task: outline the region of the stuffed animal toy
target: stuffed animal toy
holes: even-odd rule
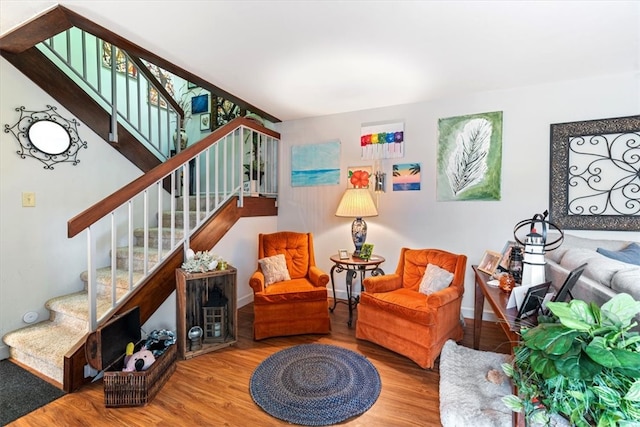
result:
[[[137,352],[130,354],[128,353],[133,351],[133,344],[129,343],[127,346],[127,350],[125,354],[125,365],[123,369],[124,372],[144,371],[150,367],[156,360],[152,352],[144,346]]]

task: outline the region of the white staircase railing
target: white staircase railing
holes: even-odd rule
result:
[[[238,118],[217,130],[208,137],[142,176],[69,221],[69,238],[86,230],[87,248],[87,283],[89,307],[89,331],[94,331],[100,321],[110,316],[122,301],[152,274],[175,251],[189,249],[191,235],[199,228],[231,198],[238,196],[241,207],[247,190],[251,191],[250,179],[254,168],[258,169],[255,175],[261,178],[253,189],[262,195],[275,197],[277,193],[277,157],[279,135],[244,118]],[[134,257],[134,251],[142,254],[142,264]]]
[[[36,47],[112,116],[110,142],[117,142],[117,122],[119,122],[157,157],[163,162],[168,158],[173,148],[173,138],[178,132],[184,111],[175,105],[175,101],[164,95],[157,78],[151,75],[148,67],[138,59],[130,58],[126,52],[77,27],[72,27],[36,45]],[[156,72],[160,73],[158,68],[150,64]]]

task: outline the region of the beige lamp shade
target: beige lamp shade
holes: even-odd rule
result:
[[[365,188],[349,188],[344,193],[337,209],[335,215],[339,217],[348,217],[357,218],[377,216],[378,212],[374,202],[370,191]]]
[[[365,243],[367,235],[367,225],[363,218],[364,217],[378,216],[378,212],[369,190],[365,188],[350,188],[345,191],[337,209],[335,215],[339,217],[350,217],[355,218],[352,224],[351,231],[352,238],[355,248],[353,256],[358,257],[360,256],[362,245]]]

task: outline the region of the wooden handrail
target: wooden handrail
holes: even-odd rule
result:
[[[68,237],[72,238],[116,209],[153,184],[163,179],[174,170],[208,148],[240,126],[244,126],[273,137],[279,140],[280,134],[264,127],[252,120],[240,117],[217,129],[196,144],[187,148],[120,189],[103,199],[68,221]]]

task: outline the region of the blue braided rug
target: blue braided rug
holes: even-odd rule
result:
[[[375,367],[362,355],[338,346],[319,344],[305,344],[282,350],[268,357],[255,369],[250,381],[250,392],[255,403],[272,416],[291,423],[312,426],[321,426],[334,424],[363,413],[373,405],[379,396],[381,385],[380,377]]]

